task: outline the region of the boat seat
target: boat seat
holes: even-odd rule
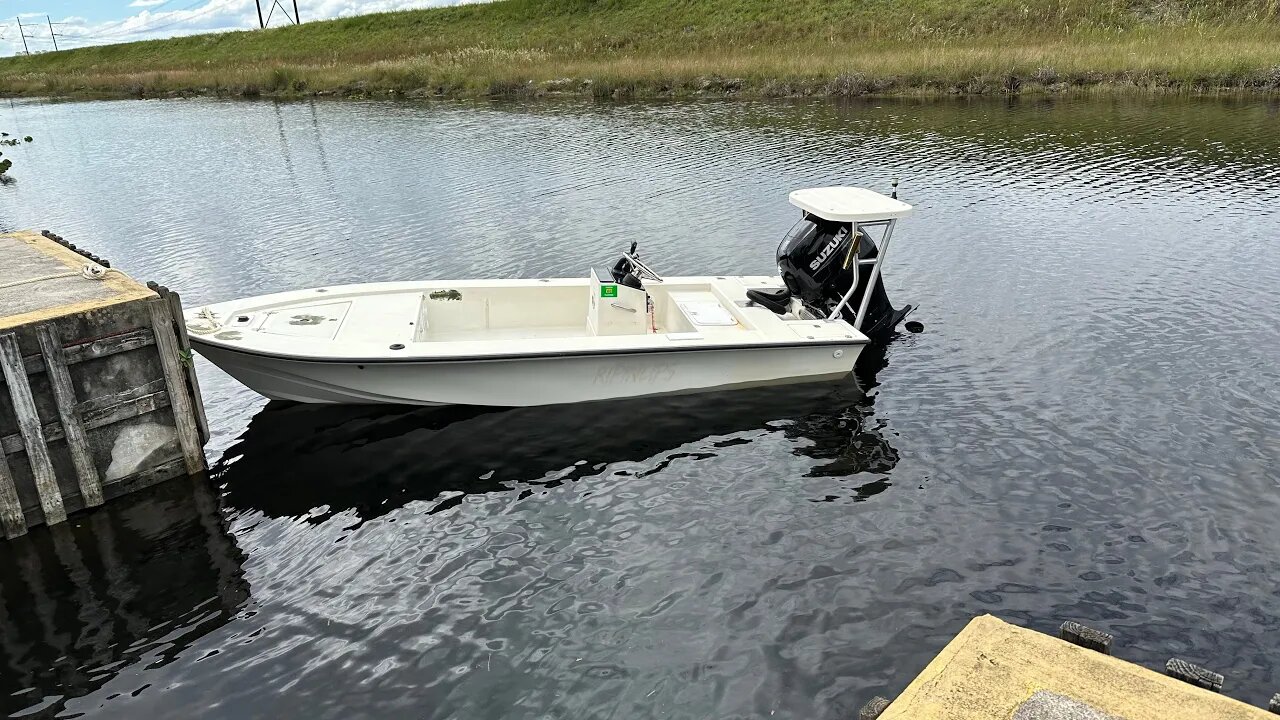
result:
[[[784,287],[776,290],[748,289],[745,294],[749,300],[779,315],[785,314],[789,309],[788,305],[791,298],[791,293],[789,289]]]

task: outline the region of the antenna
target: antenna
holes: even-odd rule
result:
[[[54,31],[54,25],[58,25],[60,26],[66,24],[62,22],[58,23],[52,23],[49,15],[45,15],[49,28],[51,39],[53,43],[55,52],[59,49],[57,44],[56,37],[63,35]]]

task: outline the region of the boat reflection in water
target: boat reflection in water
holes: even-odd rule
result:
[[[793,452],[814,459],[807,476],[854,477],[845,498],[862,499],[885,490],[898,456],[873,413],[873,399],[862,390],[875,387],[875,373],[886,364],[883,348],[868,347],[860,361],[855,379],[709,394],[519,408],[445,407],[325,406],[272,403],[255,416],[236,444],[229,448],[213,470],[226,490],[225,502],[234,509],[259,511],[270,517],[306,517],[317,524],[339,512],[354,510],[362,521],[381,516],[412,502],[449,496],[433,507],[435,513],[460,503],[463,495],[553,486],[595,474],[610,463],[688,456],[678,448],[704,439],[758,429],[780,431],[790,438],[808,439]],[[749,441],[730,439],[725,444]]]
[[[0,716],[57,713],[65,700],[91,692],[127,667],[140,662],[158,666],[173,660],[196,639],[231,620],[249,597],[249,587],[241,572],[242,554],[226,530],[207,478],[174,479],[55,526],[42,526],[0,548]]]

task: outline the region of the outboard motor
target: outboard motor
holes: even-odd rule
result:
[[[825,318],[844,297],[856,278],[857,288],[843,308],[841,317],[853,325],[873,267],[872,263],[860,264],[859,260],[874,261],[879,251],[867,230],[860,228],[855,236],[852,222],[826,220],[806,212],[803,218],[791,229],[778,247],[777,262],[784,282],[791,295],[799,298],[811,312]],[[882,339],[893,332],[895,327],[913,309],[909,305],[900,310],[894,308],[887,297],[881,278],[877,277],[871,295],[861,331],[873,339]]]
[[[896,326],[913,309],[909,305],[898,311],[889,302],[877,270],[883,266],[882,253],[886,252],[897,220],[910,216],[912,206],[897,199],[896,182],[892,197],[858,187],[825,187],[796,190],[789,194],[789,201],[803,211],[802,219],[788,233],[777,249],[777,263],[786,288],[775,292],[753,289],[746,292],[750,300],[779,314],[786,314],[798,298],[810,315],[826,318],[839,308],[841,319],[856,327],[873,340],[884,340],[894,332]],[[865,299],[866,311],[859,328],[857,317]],[[881,228],[882,234],[874,240],[870,230]],[[867,287],[874,274],[875,279],[868,296]],[[914,332],[917,323],[908,323],[908,328]]]

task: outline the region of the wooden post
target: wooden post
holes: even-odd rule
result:
[[[875,696],[862,707],[859,711],[858,720],[877,720],[891,704],[891,701],[881,696]]]
[[[1201,688],[1215,692],[1222,692],[1224,676],[1197,665],[1172,657],[1166,664],[1166,675],[1178,679]]]
[[[76,472],[81,495],[85,507],[101,506],[103,499],[100,477],[91,455],[77,400],[66,363],[62,345],[54,325],[45,323],[37,328],[37,334],[47,374],[53,393],[66,443],[71,455]]]
[[[188,474],[194,475],[205,471],[205,458],[190,398],[188,394],[185,375],[180,364],[180,348],[174,331],[168,303],[164,298],[147,303],[151,324],[163,370],[178,437]]]
[[[163,293],[169,302],[170,310],[178,331],[178,338],[181,349],[192,361],[183,363],[192,396],[192,403],[202,442],[207,443],[210,438],[207,419],[203,405],[201,393],[197,376],[194,365],[194,358],[190,356],[191,346],[186,326],[183,317],[181,301],[179,294],[171,290]]]
[[[1111,655],[1111,647],[1114,640],[1113,635],[1088,627],[1073,621],[1064,621],[1059,629],[1060,638],[1073,644],[1100,652],[1107,655]]]
[[[0,446],[0,521],[6,538],[12,538],[25,534],[27,530],[26,520],[11,472],[5,457],[4,449]]]
[[[0,364],[8,389],[15,415],[17,419],[46,524],[51,525],[66,521],[66,514],[56,476],[47,448],[42,426],[28,380],[15,332],[0,334]]]

